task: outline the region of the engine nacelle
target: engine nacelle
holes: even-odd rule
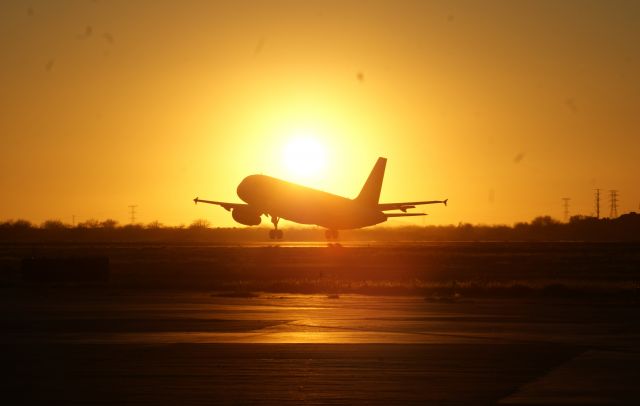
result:
[[[259,225],[261,222],[261,217],[260,213],[251,208],[247,207],[237,207],[232,210],[232,216],[235,221],[239,223],[244,225],[251,226]]]

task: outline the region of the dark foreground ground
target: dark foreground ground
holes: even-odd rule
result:
[[[109,255],[113,277],[107,286],[34,286],[20,282],[17,260],[35,247],[9,246],[1,247],[4,282],[0,298],[0,371],[0,404],[381,404],[637,404],[640,399],[640,321],[637,301],[638,247],[630,245],[520,245],[447,244],[433,246],[315,247],[91,246],[61,245],[36,248],[40,255],[77,255],[81,253]]]

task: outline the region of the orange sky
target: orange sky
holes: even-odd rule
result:
[[[23,2],[0,3],[0,89],[0,220],[23,218],[36,222],[55,218],[63,221],[112,218],[127,223],[129,204],[138,204],[139,222],[159,221],[172,226],[205,217],[218,227],[236,224],[222,208],[192,205],[193,197],[237,201],[236,186],[248,173],[265,173],[351,197],[356,195],[378,156],[389,158],[381,201],[450,198],[450,207],[428,207],[426,219],[395,219],[386,224],[512,223],[547,214],[562,218],[562,197],[571,197],[571,214],[593,214],[593,188],[619,189],[621,213],[640,208],[640,79],[640,3],[629,1],[434,2],[418,1],[355,2],[181,1],[115,1]],[[295,134],[310,134],[326,148],[327,166],[310,178],[300,178],[281,162],[283,149]],[[608,214],[607,195],[602,196],[603,213]]]

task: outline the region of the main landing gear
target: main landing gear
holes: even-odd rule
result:
[[[271,215],[271,221],[276,229],[270,230],[269,231],[269,238],[272,239],[282,239],[283,237],[283,231],[278,229],[278,223],[280,219],[276,216]]]
[[[337,240],[339,235],[339,234],[338,230],[327,229],[325,232],[326,239],[330,240],[335,239]]]
[[[337,242],[339,235],[339,234],[338,230],[330,229],[326,229],[325,232],[326,239],[328,240],[327,243],[328,247],[332,248],[333,247],[341,247],[342,245],[338,242]],[[333,239],[336,242],[332,242]]]

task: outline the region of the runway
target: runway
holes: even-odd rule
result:
[[[3,395],[6,404],[385,404],[633,404],[640,394],[633,382],[639,382],[637,344],[640,334],[637,307],[622,304],[511,300],[468,300],[449,303],[429,302],[420,297],[394,296],[260,294],[256,297],[232,298],[204,292],[140,292],[125,290],[66,291],[13,289],[2,295]]]

